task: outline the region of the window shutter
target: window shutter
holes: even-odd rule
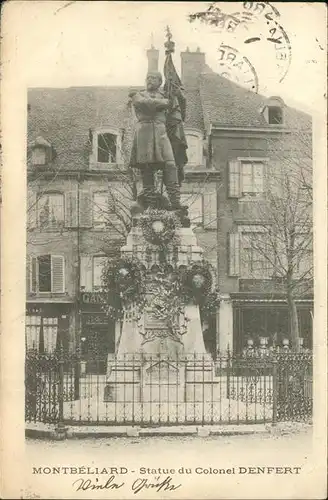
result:
[[[30,277],[31,269],[31,260],[30,256],[27,256],[26,259],[26,294],[30,293],[31,289],[31,275]]]
[[[92,196],[90,192],[91,191],[83,190],[85,191],[80,191],[79,202],[79,226],[82,227],[86,228],[88,227],[92,227]]]
[[[37,262],[35,257],[27,256],[26,261],[26,293],[28,294],[32,292],[36,293],[36,281],[37,275],[36,271],[37,267]]]
[[[28,260],[28,274],[27,278],[28,282],[28,292],[36,293],[38,288],[38,267],[37,258],[35,257],[29,257]]]
[[[80,283],[81,289],[82,289],[87,292],[91,292],[92,290],[92,273],[93,257],[89,255],[81,255],[80,258]]]
[[[73,192],[69,192],[65,193],[65,226],[69,228],[76,227],[77,227],[77,192],[75,191],[71,191]]]
[[[64,256],[51,255],[51,275],[52,293],[65,293],[64,274]]]
[[[217,226],[217,195],[216,191],[213,191],[209,193],[204,193],[204,205],[203,210],[204,228],[216,228]]]
[[[240,197],[241,195],[240,182],[241,167],[240,169],[240,161],[236,160],[233,160],[229,161],[229,181],[228,183],[229,187],[228,196],[231,197]]]
[[[35,192],[34,192],[30,189],[28,189],[27,198],[27,225],[28,229],[32,229],[36,227],[37,223],[37,197]]]
[[[229,275],[232,276],[238,276],[240,272],[240,255],[239,240],[240,236],[239,233],[230,233],[229,236]]]

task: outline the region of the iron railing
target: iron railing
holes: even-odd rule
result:
[[[50,356],[29,351],[26,358],[26,421],[31,422],[62,423],[73,425],[137,425],[141,426],[236,423],[257,423],[290,420],[307,420],[312,415],[312,354],[308,352],[300,353],[284,352],[254,357],[229,353],[219,354],[215,360],[205,354],[167,356],[159,355],[126,354],[117,358],[96,355],[89,359],[76,355],[60,352]]]

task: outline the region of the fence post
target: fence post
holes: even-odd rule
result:
[[[274,358],[272,362],[273,364],[273,407],[272,422],[272,426],[276,426],[277,424],[277,414],[278,394],[278,388],[279,390],[278,381],[278,362],[276,358]]]
[[[54,437],[57,440],[61,440],[66,439],[67,435],[67,430],[64,424],[64,354],[62,346],[61,346],[59,354],[59,376],[58,399],[59,412],[58,417],[58,422],[57,426],[55,430]]]
[[[227,399],[230,399],[230,365],[231,361],[229,345],[228,348],[226,352],[226,370],[227,388]]]
[[[77,349],[75,361],[75,363],[71,363],[74,371],[73,377],[74,375],[74,400],[76,400],[80,399],[80,387],[81,367],[81,360],[80,351],[81,350]]]

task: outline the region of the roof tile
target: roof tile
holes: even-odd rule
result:
[[[57,153],[53,161],[53,167],[71,170],[87,168],[90,148],[90,129],[105,126],[113,128],[124,128],[127,132],[125,137],[130,137],[135,121],[128,104],[130,87],[81,87],[59,88],[37,88],[29,89],[28,94],[29,111],[28,116],[28,144],[40,135],[51,144]],[[247,90],[215,73],[201,74],[199,90],[186,87],[187,109],[186,126],[202,130],[207,129],[211,123],[223,126],[237,127],[269,127],[261,113],[261,108],[265,105],[267,98]],[[285,107],[285,125],[293,127],[305,126],[304,128],[311,126],[310,116],[289,107]]]

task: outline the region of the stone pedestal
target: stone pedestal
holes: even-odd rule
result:
[[[175,334],[170,331],[167,325],[152,314],[152,296],[147,307],[140,311],[132,305],[125,310],[123,322],[120,326],[115,359],[108,358],[107,383],[104,396],[105,401],[165,402],[188,401],[194,394],[196,385],[209,383],[213,378],[213,364],[210,356],[206,354],[200,320],[199,307],[193,304],[187,305],[180,319],[180,327],[183,322],[183,334]],[[203,260],[203,250],[197,244],[196,238],[191,228],[177,228],[176,233],[178,244],[168,244],[166,251],[166,264],[176,268],[198,262]],[[159,248],[145,240],[142,230],[136,222],[127,238],[126,245],[121,248],[121,256],[138,258],[150,274],[155,266],[162,264]]]
[[[219,313],[219,348],[221,353],[224,353],[228,348],[228,346],[231,351],[233,348],[233,313],[232,302],[229,294],[222,294],[221,299]]]

